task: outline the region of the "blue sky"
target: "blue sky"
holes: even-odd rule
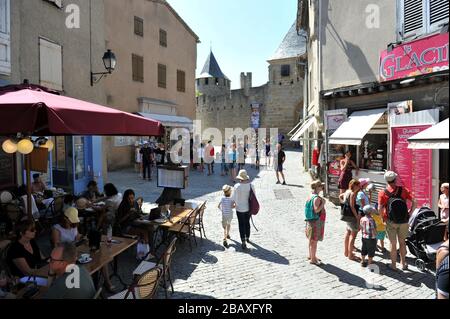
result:
[[[198,47],[197,74],[201,72],[212,43],[212,49],[222,70],[232,81],[232,89],[240,88],[240,72],[253,72],[253,86],[259,86],[264,84],[268,81],[267,60],[276,50],[296,18],[297,6],[297,0],[167,0],[200,38],[201,42]]]

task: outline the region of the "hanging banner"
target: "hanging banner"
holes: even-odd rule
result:
[[[252,103],[251,106],[252,111],[251,118],[251,128],[256,129],[258,129],[260,126],[260,110],[261,104],[257,103]]]
[[[418,150],[408,149],[408,138],[423,131],[432,125],[423,125],[419,126],[395,127],[391,129],[392,137],[392,146],[391,167],[399,176],[398,181],[400,185],[409,189],[412,193],[413,198],[417,200],[418,208],[424,205],[431,208],[433,202],[432,195],[432,150]]]

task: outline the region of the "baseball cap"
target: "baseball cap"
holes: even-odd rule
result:
[[[398,176],[399,175],[392,171],[387,171],[384,176],[385,179],[387,183],[395,181]]]

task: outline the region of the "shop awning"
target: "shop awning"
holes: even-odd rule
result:
[[[375,109],[355,112],[350,116],[348,120],[341,125],[330,138],[329,143],[330,144],[357,145],[361,145],[361,142],[364,137],[373,127],[380,119],[386,111],[386,107],[381,109]]]
[[[300,140],[302,135],[314,124],[317,122],[315,115],[303,123],[296,133],[289,139],[292,141],[298,141]]]
[[[449,118],[415,135],[408,139],[409,144],[408,148],[413,149],[449,149]]]
[[[177,128],[185,128],[190,130],[191,132],[193,129],[193,121],[190,119],[186,117],[170,115],[166,115],[149,113],[139,112],[137,114],[145,118],[150,119],[157,121],[161,123],[166,127]]]

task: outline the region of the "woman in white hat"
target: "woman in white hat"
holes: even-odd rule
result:
[[[250,233],[250,217],[251,219],[249,203],[250,193],[251,188],[255,194],[255,191],[253,185],[251,185],[249,175],[248,177],[247,171],[243,169],[244,170],[240,170],[238,176],[235,178],[240,181],[234,186],[233,199],[236,204],[236,211],[238,219],[239,226],[239,230],[242,243],[242,247],[244,250],[247,249],[246,243],[249,243]]]
[[[80,222],[78,215],[78,211],[75,207],[71,207],[66,209],[64,213],[61,217],[61,219],[59,223],[53,226],[52,231],[51,237],[52,243],[55,247],[60,243],[73,243],[81,239],[81,236],[78,231],[78,225]]]

